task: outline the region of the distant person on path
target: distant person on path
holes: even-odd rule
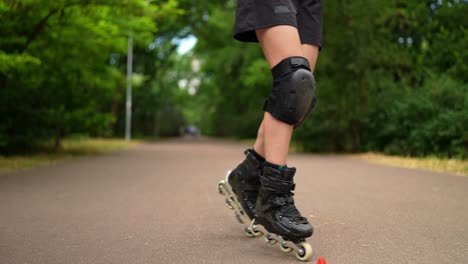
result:
[[[253,148],[245,151],[246,157],[229,175],[227,179],[242,208],[255,223],[261,225],[270,232],[281,236],[286,240],[299,243],[312,236],[313,228],[306,218],[301,216],[294,204],[293,191],[295,186],[293,179],[297,168],[288,167],[287,160],[289,146],[293,130],[302,124],[315,106],[315,81],[313,73],[322,41],[322,0],[282,0],[270,1],[238,0],[234,38],[243,42],[259,42],[271,69],[273,80],[271,92],[264,106],[264,116],[259,128],[257,138]]]

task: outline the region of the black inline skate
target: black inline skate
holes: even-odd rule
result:
[[[244,152],[246,156],[245,160],[238,165],[232,172],[228,172],[226,179],[219,182],[218,187],[219,192],[226,197],[226,203],[230,209],[234,210],[236,219],[242,224],[250,225],[254,218],[255,212],[255,207],[260,186],[260,177],[263,167],[264,159],[252,149],[249,149]],[[256,237],[246,226],[245,234],[250,237]]]
[[[313,228],[306,218],[302,216],[295,206],[293,197],[295,186],[293,180],[296,170],[295,168],[283,167],[281,170],[276,166],[267,163],[264,167],[261,179],[261,186],[256,205],[256,215],[255,220],[248,228],[250,232],[256,236],[265,233],[265,239],[269,244],[274,245],[280,242],[280,249],[284,252],[296,251],[296,257],[303,261],[307,261],[312,258],[312,247],[304,239],[313,235]]]

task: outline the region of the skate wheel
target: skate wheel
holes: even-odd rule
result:
[[[251,238],[255,238],[255,236],[250,229],[251,228],[246,227],[244,231],[244,233],[247,237]]]
[[[240,224],[244,224],[244,222],[241,215],[237,212],[235,212],[235,216],[237,220]]]
[[[226,198],[226,203],[228,208],[232,210],[233,210],[235,209],[233,205],[233,200],[230,198]]]
[[[291,248],[286,245],[285,244],[284,242],[280,244],[280,247],[281,251],[286,252],[284,253],[289,253],[293,251],[293,248]]]
[[[255,225],[254,222],[255,224],[255,219],[253,219],[250,224],[248,230],[249,228],[250,232],[255,236],[253,237],[259,237],[263,235],[263,232],[259,230],[257,230]]]
[[[309,243],[305,242],[301,242],[301,243],[297,245],[300,249],[301,250],[296,251],[296,258],[302,261],[308,261],[312,258],[313,252],[312,246]]]
[[[223,183],[219,183],[218,186],[218,190],[219,194],[223,195],[224,197],[225,193],[223,189],[222,184]]]
[[[244,233],[247,237],[256,238],[254,237],[259,237],[263,235],[263,232],[261,231],[251,231],[253,230],[249,227],[246,227],[244,231]]]
[[[266,244],[267,242],[268,244],[273,246],[274,244],[275,246],[278,242],[278,240],[272,238],[267,234],[265,237]]]
[[[253,229],[252,232],[252,233],[255,237],[259,237],[263,235],[263,232],[258,230]]]

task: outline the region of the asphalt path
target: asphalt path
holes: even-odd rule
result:
[[[238,224],[217,191],[217,182],[242,159],[245,146],[230,142],[182,140],[141,145],[129,150],[105,156],[80,158],[30,170],[0,175],[0,264],[60,263],[121,264],[144,263],[300,263],[294,256],[283,253],[277,248],[268,245],[261,240],[244,237],[242,225]],[[455,264],[468,263],[468,177],[376,165],[346,157],[296,154],[290,156],[289,165],[297,167],[296,205],[315,227],[315,235],[309,240],[319,256],[325,256],[329,264],[384,264],[388,263]]]

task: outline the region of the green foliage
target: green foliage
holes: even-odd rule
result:
[[[200,114],[204,116],[201,124],[203,133],[220,136],[235,136],[245,138],[256,136],[256,130],[262,117],[262,106],[270,88],[271,78],[268,73],[268,65],[265,61],[258,45],[248,45],[232,41],[232,36],[234,1],[227,1],[223,5],[219,5],[213,8],[204,26],[195,32],[198,39],[195,55],[203,64],[200,76],[202,82],[196,97],[203,106],[203,110]]]
[[[423,3],[415,1],[400,3],[373,1],[360,1],[350,5],[342,5],[338,2],[326,4],[327,18],[325,24],[334,29],[334,34],[325,34],[325,49],[320,55],[317,70],[319,104],[312,118],[298,131],[296,138],[306,150],[317,151],[382,151],[392,154],[424,156],[431,154],[440,156],[466,158],[468,153],[466,138],[468,87],[466,81],[466,62],[467,50],[463,48],[466,38],[466,29],[461,14],[466,13],[468,7],[463,3],[454,4],[449,9],[447,1],[441,7],[436,0]]]
[[[467,111],[468,91],[466,75],[468,64],[466,44],[468,40],[465,18],[468,8],[467,1],[377,1],[363,0],[350,2],[341,0],[325,2],[324,47],[320,54],[315,74],[318,81],[318,104],[314,113],[304,125],[295,132],[295,139],[305,151],[340,151],[351,152],[371,150],[403,155],[435,155],[450,157],[466,158],[468,153],[467,134],[468,115]],[[257,45],[236,43],[231,37],[234,12],[234,1],[225,1],[211,8],[204,27],[194,31],[199,40],[194,54],[203,61],[202,81],[197,98],[206,106],[201,114],[207,118],[201,124],[205,132],[220,136],[254,137],[261,117],[261,106],[270,89],[271,79],[267,65]]]
[[[43,140],[54,139],[58,147],[63,137],[74,132],[96,136],[110,136],[113,132],[113,125],[117,118],[117,105],[124,95],[125,68],[116,61],[115,57],[126,59],[119,55],[127,53],[127,39],[130,33],[135,41],[137,47],[147,47],[153,40],[158,25],[154,22],[180,15],[181,11],[177,9],[177,1],[173,0],[161,4],[143,0],[122,1],[108,0],[96,2],[84,1],[55,1],[29,0],[27,1],[0,1],[0,86],[0,114],[2,118],[0,125],[0,152],[7,153],[30,150]]]
[[[1,51],[0,52],[0,72],[1,72],[6,75],[13,72],[14,71],[20,71],[27,68],[31,65],[38,65],[42,62],[40,60],[34,57],[30,56],[26,54],[7,54]]]
[[[435,154],[446,157],[467,158],[468,152],[468,85],[455,81],[448,76],[432,77],[424,85],[416,89],[409,87],[401,89],[388,90],[378,95],[380,103],[370,112],[366,131],[368,140],[366,147],[371,150],[379,149],[389,154],[400,154],[411,156],[426,156],[430,154]]]
[[[98,136],[123,135],[125,120],[125,103],[127,38],[130,34],[135,39],[133,94],[133,135],[147,137],[176,136],[186,124],[196,124],[206,135],[248,138],[255,137],[262,114],[262,106],[271,88],[271,73],[258,44],[239,43],[231,39],[236,0],[193,1],[189,0],[148,1],[144,0],[56,1],[33,0],[11,1],[0,0],[0,145],[0,153],[11,153],[29,150],[44,141],[54,141],[59,147],[62,138],[71,134]],[[305,151],[382,151],[387,153],[420,156],[427,155],[466,158],[468,154],[468,78],[468,48],[468,31],[465,17],[468,12],[467,0],[429,1],[339,0],[325,2],[324,44],[315,73],[318,84],[318,105],[310,119],[295,132],[295,139]],[[184,55],[178,54],[177,47],[189,35],[199,39],[194,51]],[[200,71],[192,65],[201,64]]]

